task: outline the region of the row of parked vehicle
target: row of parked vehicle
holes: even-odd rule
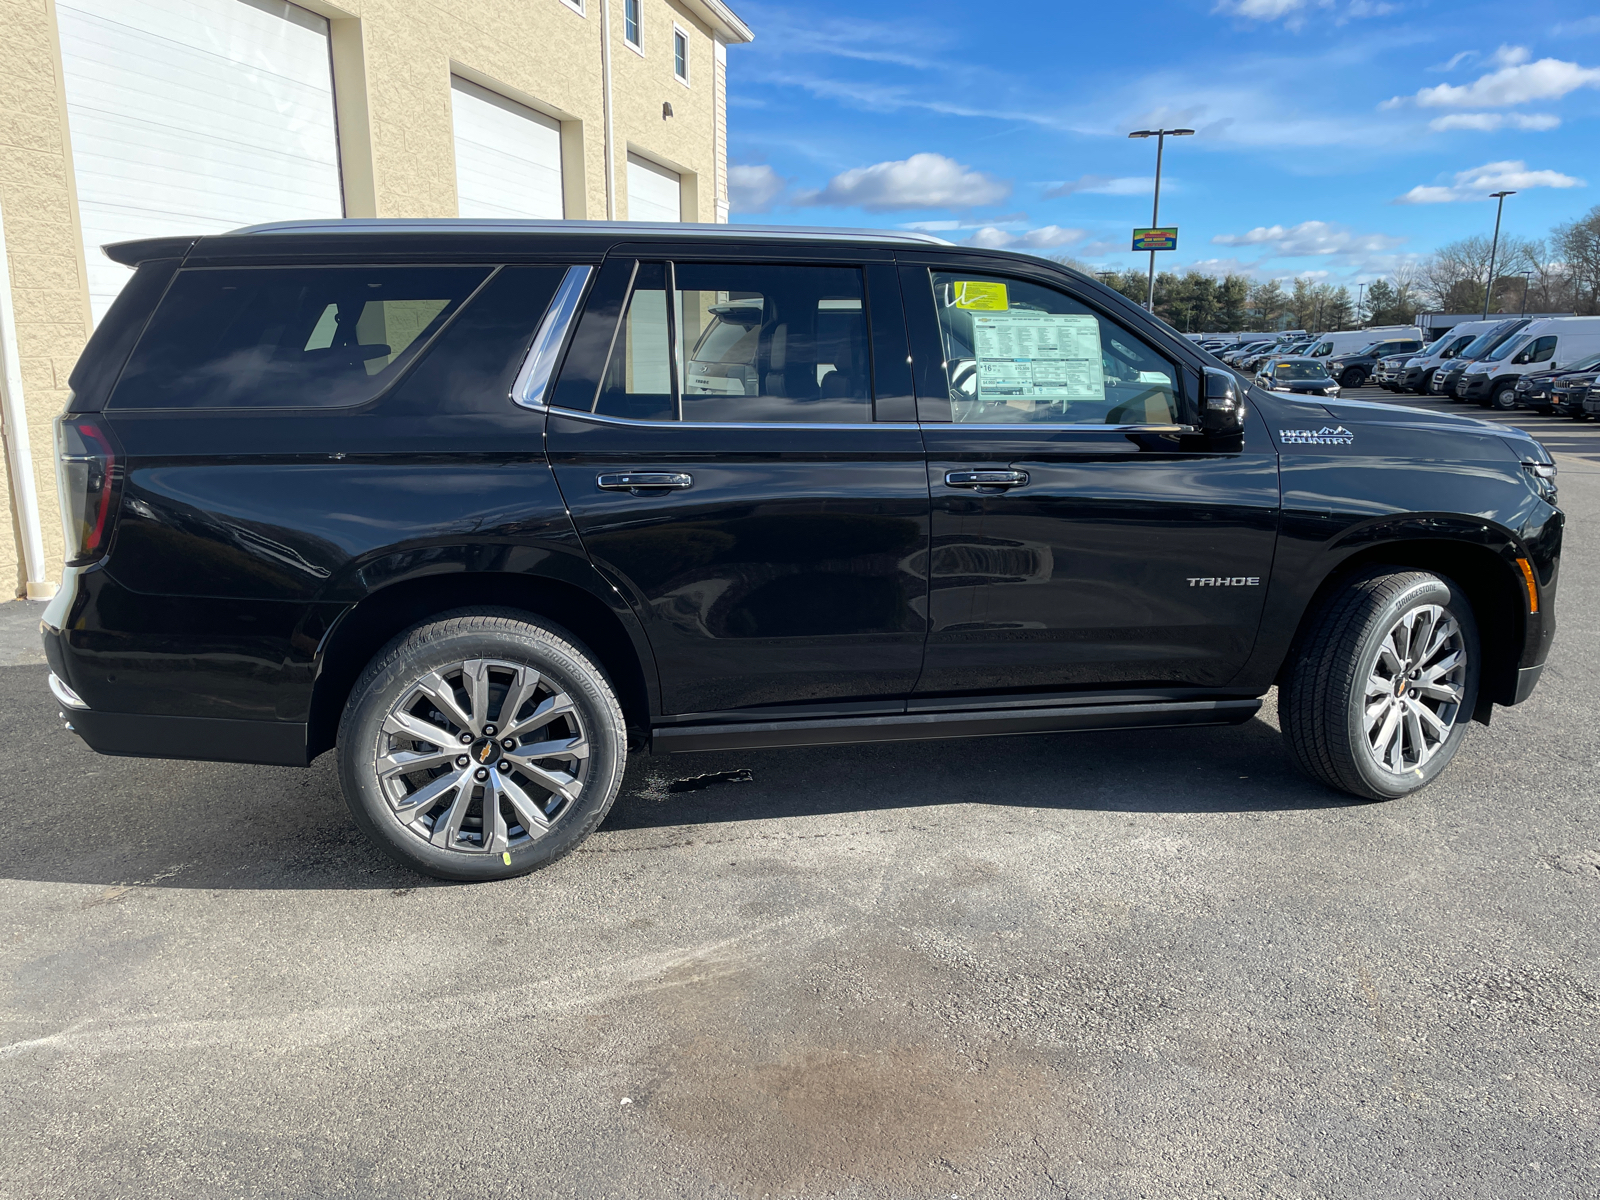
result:
[[[1518,318],[1473,322],[1457,326],[1417,352],[1393,352],[1378,358],[1371,382],[1393,392],[1434,395],[1503,410],[1522,408],[1581,420],[1600,415],[1600,392],[1595,385],[1600,372],[1600,317]]]

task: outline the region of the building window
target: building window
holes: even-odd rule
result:
[[[641,0],[624,0],[623,8],[625,41],[635,49],[642,50],[641,17],[640,10]]]
[[[561,0],[565,5],[580,15],[586,15],[585,10],[585,0]]]
[[[689,45],[687,33],[681,28],[674,25],[673,36],[674,72],[677,79],[687,85],[689,81]]]

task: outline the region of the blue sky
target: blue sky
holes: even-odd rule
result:
[[[1074,255],[1101,268],[1143,264],[1147,257],[1126,251],[1131,227],[1149,224],[1155,141],[1128,140],[1127,131],[1157,125],[1194,127],[1197,136],[1167,140],[1160,222],[1180,227],[1180,249],[1157,259],[1160,268],[1238,269],[1258,279],[1310,275],[1344,284],[1374,279],[1456,237],[1491,231],[1494,214],[1486,193],[1508,187],[1504,231],[1534,237],[1600,203],[1600,7],[1592,0],[1159,0],[1135,6],[1068,0],[1022,3],[734,0],[758,40],[729,51],[729,137],[735,221],[930,229],[951,240]]]

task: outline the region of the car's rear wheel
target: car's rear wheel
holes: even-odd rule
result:
[[[468,882],[524,875],[570,851],[600,824],[615,798],[626,762],[626,729],[613,689],[592,655],[564,631],[516,609],[475,609],[448,613],[402,633],[377,655],[352,690],[338,733],[338,763],[343,791],[357,825],[392,857],[424,874]]]
[[[1390,566],[1371,568],[1355,576],[1322,603],[1298,641],[1279,698],[1282,729],[1296,762],[1307,774],[1330,787],[1371,800],[1389,799],[1417,791],[1447,767],[1465,736],[1476,703],[1480,672],[1478,634],[1470,605],[1452,582],[1427,572]]]

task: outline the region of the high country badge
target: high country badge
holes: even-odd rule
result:
[[[1289,445],[1352,445],[1354,438],[1353,433],[1342,426],[1325,427],[1316,430],[1304,429],[1280,429],[1279,434],[1280,442]]]

